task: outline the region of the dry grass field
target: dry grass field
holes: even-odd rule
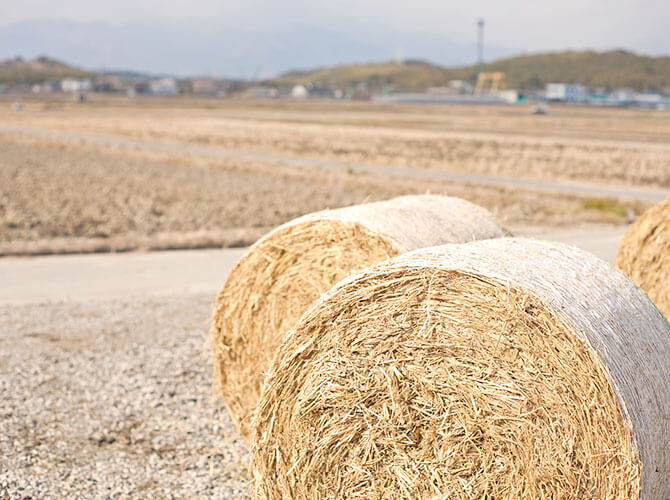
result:
[[[326,160],[431,171],[444,171],[530,179],[556,179],[625,186],[670,186],[670,114],[654,111],[608,109],[556,108],[547,116],[531,116],[526,107],[393,106],[368,103],[203,100],[191,99],[93,99],[83,104],[64,101],[28,101],[24,112],[12,112],[8,103],[0,103],[0,254],[11,254],[196,247],[249,244],[271,227],[309,211],[386,198],[400,194],[429,192],[456,195],[484,205],[508,225],[561,225],[594,222],[625,223],[627,213],[643,210],[647,204],[564,194],[555,194],[434,179],[333,170],[272,160],[263,155]],[[198,146],[225,153],[223,158],[199,153]]]

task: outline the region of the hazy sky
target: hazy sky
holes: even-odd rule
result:
[[[449,66],[474,64],[476,57],[476,24],[479,17],[485,20],[485,60],[527,53],[558,51],[568,49],[625,49],[652,55],[670,55],[668,24],[670,17],[670,0],[555,0],[551,2],[512,0],[339,0],[328,2],[297,0],[270,1],[266,0],[133,0],[0,0],[0,59],[17,56],[30,58],[40,55],[48,55],[87,69],[126,69],[155,74],[190,75],[220,75],[250,79],[267,77],[292,69],[306,69],[350,62],[366,62],[399,59],[422,59]]]
[[[193,24],[209,27],[244,26],[250,29],[266,29],[284,25],[304,25],[316,28],[347,22],[432,35],[446,35],[455,40],[473,40],[476,18],[483,17],[486,22],[486,38],[491,44],[519,51],[532,52],[570,48],[587,48],[604,49],[621,47],[654,54],[670,54],[668,31],[670,16],[670,0],[565,0],[561,1],[483,0],[448,1],[442,0],[340,0],[332,2],[293,0],[274,1],[264,0],[117,0],[100,2],[88,0],[0,0],[0,24],[8,24],[23,20],[57,18],[84,22],[103,21],[112,23]]]

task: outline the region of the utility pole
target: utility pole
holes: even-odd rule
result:
[[[477,73],[481,73],[483,70],[483,54],[484,32],[484,19],[479,19],[477,23],[478,28],[477,47],[478,54],[477,63],[478,68]]]

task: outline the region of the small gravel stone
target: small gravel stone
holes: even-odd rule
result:
[[[211,388],[212,374],[207,331],[213,297],[209,293],[136,299],[112,302],[50,303],[0,307],[0,499],[94,498],[98,499],[195,498],[243,499],[249,497],[248,463],[249,453],[220,401],[213,401]]]

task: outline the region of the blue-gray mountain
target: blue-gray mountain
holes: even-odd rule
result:
[[[393,60],[397,57],[425,59],[444,65],[464,65],[473,63],[476,57],[475,43],[458,43],[447,36],[439,37],[413,32],[402,32],[369,24],[347,23],[325,29],[302,25],[293,25],[256,31],[241,26],[214,28],[183,24],[131,24],[115,25],[101,22],[81,23],[63,20],[33,20],[0,26],[0,59],[22,56],[29,59],[44,54],[89,69],[126,69],[155,74],[192,75],[214,74],[245,79],[267,78],[291,69],[320,67],[355,61]],[[486,52],[487,59],[499,58],[516,51],[487,45]]]

